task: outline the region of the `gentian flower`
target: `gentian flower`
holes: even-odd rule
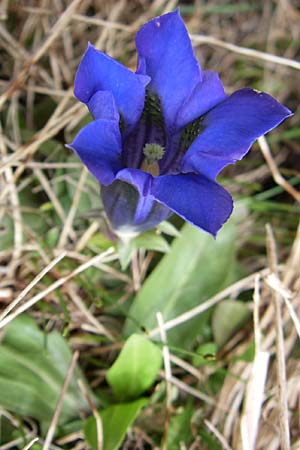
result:
[[[101,194],[104,207],[113,229],[119,234],[135,234],[155,226],[174,212],[192,224],[215,236],[232,212],[232,199],[228,192],[216,182],[216,177],[224,167],[235,162],[243,157],[257,138],[275,127],[292,113],[268,94],[245,88],[227,96],[216,72],[202,70],[195,56],[186,28],[178,10],[148,21],[137,33],[136,44],[138,55],[138,67],[135,73],[107,55],[97,50],[90,43],[81,61],[75,79],[75,96],[89,108],[94,120],[81,130],[70,146],[102,185]]]

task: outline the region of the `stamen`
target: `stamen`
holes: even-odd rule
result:
[[[145,156],[148,164],[153,164],[153,163],[162,159],[164,155],[165,151],[164,147],[158,144],[154,143],[146,143],[143,149],[143,153]]]

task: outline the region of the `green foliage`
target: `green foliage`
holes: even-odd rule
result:
[[[189,404],[179,410],[178,413],[171,418],[168,431],[167,446],[167,450],[178,450],[180,442],[184,443],[186,446],[190,441],[192,436],[191,427],[191,423],[193,411],[193,405],[190,401]]]
[[[11,218],[12,217],[6,216],[2,219],[0,227],[0,251],[3,251],[10,248],[13,244],[14,238],[14,231],[13,222]]]
[[[127,336],[137,330],[137,323],[149,330],[157,326],[156,317],[157,310],[161,312],[165,321],[169,320],[198,305],[223,288],[232,280],[235,269],[235,224],[233,219],[223,227],[216,240],[210,236],[186,223],[182,228],[181,235],[174,240],[169,253],[165,256],[146,280],[139,293],[132,303],[123,333]],[[199,316],[188,322],[177,327],[175,331],[168,332],[168,341],[170,345],[186,347],[191,347],[196,337],[201,336],[208,322],[210,313]]]
[[[64,339],[58,332],[54,331],[48,334],[43,333],[29,316],[24,315],[16,318],[6,329],[0,348],[0,403],[2,407],[21,415],[33,417],[41,423],[43,429],[47,427],[53,415],[71,360],[72,355]],[[78,416],[79,412],[88,410],[88,406],[79,389],[76,379],[82,376],[77,367],[64,400],[63,406],[59,418],[59,424],[61,425]]]
[[[193,365],[198,366],[200,366],[210,364],[215,361],[217,350],[217,346],[215,342],[207,342],[202,344],[197,348],[196,353],[196,354],[198,354],[193,357]]]
[[[140,234],[126,242],[120,241],[118,245],[119,255],[120,260],[121,264],[123,270],[125,270],[130,262],[134,251],[140,249],[150,250],[154,250],[159,252],[166,253],[170,250],[169,245],[163,236],[159,235],[153,230]]]
[[[152,386],[158,374],[162,361],[162,354],[160,349],[148,339],[141,335],[133,334],[126,342],[122,350],[117,359],[107,373],[106,377],[117,398],[122,401],[137,398],[148,389]]]
[[[103,431],[103,450],[118,450],[128,430],[142,408],[147,404],[148,400],[144,398],[139,399],[128,403],[122,403],[110,406],[102,411],[100,412]],[[92,416],[85,422],[84,431],[86,439],[93,450],[98,450],[97,441],[97,431],[95,418]]]
[[[217,305],[213,314],[212,321],[212,329],[215,341],[218,346],[222,347],[229,339],[242,325],[246,323],[251,316],[251,312],[247,304],[239,301],[227,300]]]
[[[202,447],[208,450],[222,450],[222,446],[220,445],[218,441],[213,434],[208,431],[207,428],[201,427],[199,431],[199,434],[201,438],[201,443],[205,445],[206,446]]]
[[[171,236],[176,237],[180,235],[180,233],[177,229],[171,222],[167,221],[164,221],[159,224],[158,224],[156,228],[161,232],[165,233],[167,235]]]

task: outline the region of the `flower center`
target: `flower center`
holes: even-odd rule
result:
[[[146,143],[143,149],[143,153],[145,157],[141,166],[141,170],[142,170],[151,174],[154,176],[159,176],[159,168],[158,161],[162,159],[164,155],[165,149],[160,145],[156,143]]]
[[[134,130],[131,131],[129,135],[127,135],[123,144],[123,152],[122,156],[125,167],[139,168],[152,174],[159,174],[159,165],[164,156],[164,151],[166,143],[166,134],[161,106],[158,96],[150,92],[146,91],[146,94],[144,108],[140,119]]]
[[[145,156],[148,163],[151,164],[157,161],[161,160],[164,154],[165,150],[161,145],[154,143],[146,143],[143,149],[143,153]]]

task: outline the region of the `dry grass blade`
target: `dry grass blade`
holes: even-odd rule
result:
[[[207,310],[211,308],[227,297],[232,295],[236,295],[240,291],[254,287],[254,282],[257,275],[265,276],[269,273],[269,269],[263,269],[233,284],[216,295],[198,306],[182,314],[176,318],[166,322],[163,329],[168,330],[188,321]],[[159,334],[159,327],[149,331],[149,336],[153,337]]]
[[[0,330],[25,311],[29,311],[39,325],[45,325],[47,330],[66,331],[65,339],[74,350],[79,349],[91,388],[108,393],[105,375],[122,345],[122,329],[132,298],[143,286],[144,280],[157,265],[157,254],[140,250],[135,253],[130,269],[122,272],[113,249],[103,252],[115,242],[108,229],[101,208],[98,185],[86,173],[81,162],[63,145],[72,141],[78,130],[90,120],[87,108],[74,99],[74,76],[88,41],[134,71],[136,66],[135,33],[148,19],[179,7],[203,69],[217,70],[228,94],[248,86],[268,92],[294,112],[298,109],[299,87],[299,9],[294,0],[240,2],[157,0],[113,0],[109,2],[94,0],[47,0],[32,2],[0,0],[0,36],[1,58],[0,93],[1,124],[0,143]],[[258,219],[247,222],[248,239],[238,253],[238,263],[248,276],[180,315],[171,314],[165,324],[161,315],[150,335],[162,340],[164,365],[159,377],[166,386],[166,398],[154,389],[154,399],[139,414],[137,425],[129,429],[123,447],[155,449],[164,432],[162,448],[166,449],[178,416],[170,417],[171,409],[185,416],[190,395],[196,408],[190,425],[195,426],[194,442],[179,442],[180,450],[198,450],[209,445],[199,435],[198,412],[202,431],[226,450],[299,450],[299,433],[300,363],[296,348],[300,335],[299,305],[300,293],[300,225],[293,243],[300,200],[298,144],[300,116],[296,114],[279,127],[276,135],[258,139],[259,152],[255,148],[241,164],[227,168],[223,179],[235,197],[251,198],[250,214]],[[227,298],[241,300],[254,307],[254,330],[249,322],[219,350],[216,362],[198,366],[195,356],[183,351],[180,358],[170,353],[166,335],[173,327],[180,333],[180,325],[204,313]],[[25,433],[9,436],[10,442],[0,440],[0,450],[33,447],[38,435],[38,419],[23,418],[1,410],[4,427],[6,422],[17,431],[22,426]],[[52,450],[65,447],[83,450],[87,448],[83,431],[71,432],[54,440],[55,416],[45,444]],[[263,226],[267,219],[275,224],[283,262],[279,272],[273,234],[268,232],[269,265],[266,269],[265,247]],[[98,450],[104,448],[101,418],[87,392],[88,386],[79,381],[79,386],[96,420]],[[206,338],[199,329],[199,337],[193,349]],[[249,361],[254,341],[255,345],[254,359]]]
[[[37,441],[38,443],[39,438],[37,437],[35,438],[33,438],[27,445],[22,448],[22,450],[29,450]]]
[[[49,450],[51,443],[53,439],[58,421],[62,406],[63,406],[64,397],[67,391],[69,385],[71,381],[74,370],[79,356],[79,352],[77,350],[73,355],[67,374],[65,380],[53,417],[50,424],[43,446],[43,450]]]
[[[269,364],[270,356],[269,352],[262,351],[261,346],[261,333],[259,317],[260,296],[259,287],[259,277],[257,277],[255,281],[254,302],[254,324],[255,346],[255,354],[250,376],[247,383],[243,413],[241,419],[241,430],[242,446],[243,450],[255,450],[255,444],[257,436],[262,406],[264,398],[264,392],[267,375]]]
[[[63,249],[66,244],[68,236],[72,231],[72,226],[79,203],[82,192],[88,173],[87,169],[83,168],[78,184],[76,189],[71,207],[63,228],[58,245],[58,249]]]
[[[214,435],[220,443],[221,444],[223,449],[226,450],[233,450],[231,446],[229,445],[227,441],[224,437],[218,430],[209,420],[205,419],[204,422],[207,427]]]
[[[39,61],[39,60],[51,46],[53,43],[60,35],[72,18],[72,16],[82,1],[83,0],[73,0],[72,2],[58,20],[51,30],[47,39],[36,52],[32,58],[28,61],[22,71],[18,75],[15,80],[13,80],[9,87],[0,98],[0,111],[5,103],[15,91],[21,87],[29,73],[31,67]]]
[[[277,375],[278,379],[279,414],[281,445],[283,450],[290,450],[291,446],[290,440],[289,417],[288,407],[287,390],[285,355],[284,341],[281,299],[277,292],[272,291],[275,310],[276,338]],[[266,228],[267,232],[267,247],[270,270],[276,275],[278,275],[278,263],[275,240],[271,226],[267,224]]]
[[[44,298],[49,294],[88,268],[95,265],[101,261],[103,262],[107,256],[112,255],[114,251],[113,248],[111,248],[99,255],[97,255],[81,265],[76,269],[66,276],[61,278],[54,283],[46,289],[36,295],[21,306],[12,313],[4,318],[0,323],[0,329],[4,327],[16,317],[30,308],[39,301]]]
[[[300,322],[291,300],[293,298],[293,294],[287,289],[284,287],[276,275],[272,274],[270,274],[265,280],[266,284],[276,293],[283,298],[295,327],[296,331],[300,339]]]
[[[0,315],[0,325],[2,321],[25,297],[49,271],[51,271],[54,267],[56,265],[66,256],[66,251],[62,252],[34,278],[26,287],[8,306]]]
[[[279,185],[287,192],[298,202],[300,203],[300,193],[284,179],[280,172],[272,155],[266,139],[263,135],[258,139],[258,143],[271,172],[275,182]]]
[[[75,287],[72,285],[69,287],[70,297],[72,301],[88,320],[94,328],[95,332],[101,335],[105,335],[109,340],[114,341],[116,340],[112,333],[103,326],[98,321],[90,312],[78,295],[77,295]]]
[[[212,36],[197,35],[193,34],[191,36],[192,41],[198,44],[206,44],[215,46],[223,48],[237,54],[275,64],[277,64],[295,69],[300,70],[300,62],[294,60],[263,52],[252,49],[239,46],[231,43],[225,42],[219,39]]]
[[[79,378],[78,383],[80,388],[83,394],[87,401],[95,419],[96,424],[97,436],[97,450],[103,450],[103,432],[102,421],[100,415],[97,410],[92,400],[89,395],[85,386],[83,382]]]
[[[169,350],[167,344],[167,337],[166,332],[164,328],[164,323],[162,314],[159,312],[157,312],[156,316],[158,324],[160,331],[161,340],[163,344],[163,358],[165,371],[166,391],[166,404],[164,426],[164,432],[162,444],[162,450],[167,450],[167,444],[169,428],[171,412],[172,402],[172,388],[171,383],[172,375],[171,368],[170,355]]]

